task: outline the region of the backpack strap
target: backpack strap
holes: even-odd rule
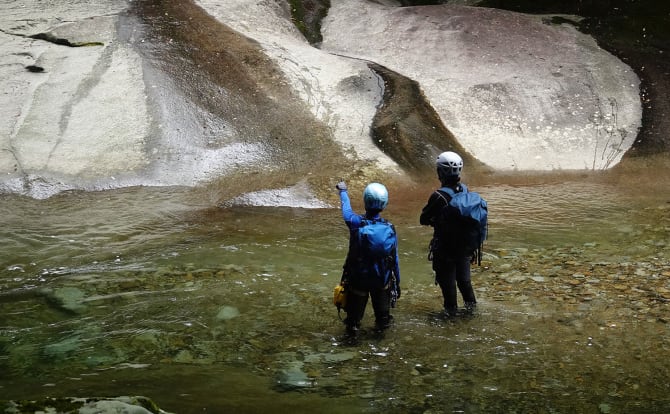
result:
[[[445,193],[452,197],[457,193],[464,192],[464,193],[468,192],[468,189],[466,185],[462,183],[458,184],[458,186],[462,189],[459,191],[457,191],[450,187],[445,186],[438,189],[438,191]]]
[[[445,203],[445,206],[449,204],[457,192],[453,189],[450,187],[446,187],[446,186],[438,189],[436,192],[439,197],[442,198]]]
[[[456,193],[456,191],[449,187],[442,187],[438,189],[437,192],[441,194],[447,194],[449,197],[449,201]]]
[[[361,215],[361,221],[362,225],[361,227],[371,224],[376,223],[385,223],[388,221],[383,218],[382,217],[369,219],[371,218],[366,218],[365,215]]]
[[[436,194],[445,201],[445,205],[448,205],[451,200],[453,197],[453,191],[454,190],[448,189],[452,191],[450,192],[447,191],[442,188],[436,190]]]

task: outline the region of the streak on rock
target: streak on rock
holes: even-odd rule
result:
[[[72,42],[65,38],[61,38],[54,35],[50,33],[39,33],[27,37],[34,39],[47,41],[55,44],[60,45],[71,47],[97,46],[104,46],[103,42],[94,42],[96,41],[88,42]]]
[[[40,66],[34,65],[28,65],[27,67],[26,65],[26,70],[30,71],[28,72],[39,73],[44,72],[44,68]]]

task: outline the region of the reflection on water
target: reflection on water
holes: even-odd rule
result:
[[[475,314],[445,321],[439,314],[441,300],[424,254],[430,231],[418,225],[417,215],[431,188],[392,188],[388,214],[401,234],[403,296],[394,312],[396,325],[382,337],[372,332],[372,316],[367,314],[361,338],[354,342],[345,341],[331,298],[347,246],[347,232],[336,209],[212,208],[198,190],[141,188],[99,193],[72,193],[41,201],[3,196],[0,232],[3,253],[0,270],[0,400],[62,395],[145,395],[172,412],[255,412],[280,408],[326,412],[665,412],[670,406],[668,387],[670,344],[666,306],[670,296],[668,246],[670,194],[621,184],[614,172],[605,178],[546,180],[522,184],[512,179],[496,179],[495,185],[475,185],[490,202],[492,218],[484,265],[472,276],[480,304]]]

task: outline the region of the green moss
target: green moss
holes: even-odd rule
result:
[[[327,14],[330,4],[330,0],[288,0],[289,5],[291,12],[292,20],[294,24],[311,44],[322,42],[321,27],[321,23]]]
[[[151,400],[147,398],[141,397],[137,397],[132,401],[136,404],[151,412],[151,413],[158,414],[160,413],[160,408]]]

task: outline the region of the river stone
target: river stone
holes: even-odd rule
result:
[[[304,364],[300,361],[293,361],[286,364],[286,366],[278,372],[276,382],[277,389],[284,391],[294,390],[295,389],[308,388],[313,386],[313,382],[302,369]]]
[[[605,403],[601,403],[600,405],[599,403],[599,411],[604,414],[607,414],[611,412],[611,408],[610,404]]]
[[[328,363],[334,363],[341,362],[353,359],[356,355],[352,352],[346,351],[348,352],[330,353],[318,353],[306,355],[303,362],[310,363],[318,362],[322,361]]]
[[[63,340],[59,342],[47,345],[44,349],[44,354],[51,358],[64,358],[68,354],[78,350],[79,349],[80,341],[79,337],[71,337]]]
[[[144,407],[132,405],[122,401],[100,401],[98,402],[92,403],[79,409],[78,414],[99,414],[103,413],[134,414],[151,414],[152,412],[144,408]]]
[[[186,350],[180,350],[174,358],[174,362],[179,363],[192,363],[194,360],[193,356],[190,351]]]
[[[61,288],[57,288],[51,291],[47,291],[47,295],[48,299],[64,310],[76,313],[78,313],[86,309],[86,305],[83,303],[85,298],[85,293],[77,287],[62,287]]]
[[[355,354],[356,353],[350,352],[339,352],[341,353],[327,354],[324,357],[324,361],[329,363],[334,362],[340,362],[350,360],[354,358]]]
[[[512,284],[516,284],[524,281],[527,277],[523,275],[517,274],[513,274],[509,275],[503,275],[503,279],[509,283]]]
[[[647,271],[641,268],[639,268],[635,270],[635,275],[637,276],[646,277],[650,274]]]
[[[307,208],[325,208],[330,206],[315,197],[306,182],[301,182],[294,186],[284,188],[263,190],[244,194],[229,201],[226,205],[261,206],[286,207]]]
[[[230,306],[223,306],[219,311],[216,317],[219,320],[229,320],[237,317],[241,314],[237,308]]]
[[[152,400],[145,397],[139,396],[123,396],[114,398],[74,398],[70,397],[58,398],[48,398],[38,401],[0,401],[0,411],[7,413],[36,413],[73,414],[171,414],[159,408]]]

